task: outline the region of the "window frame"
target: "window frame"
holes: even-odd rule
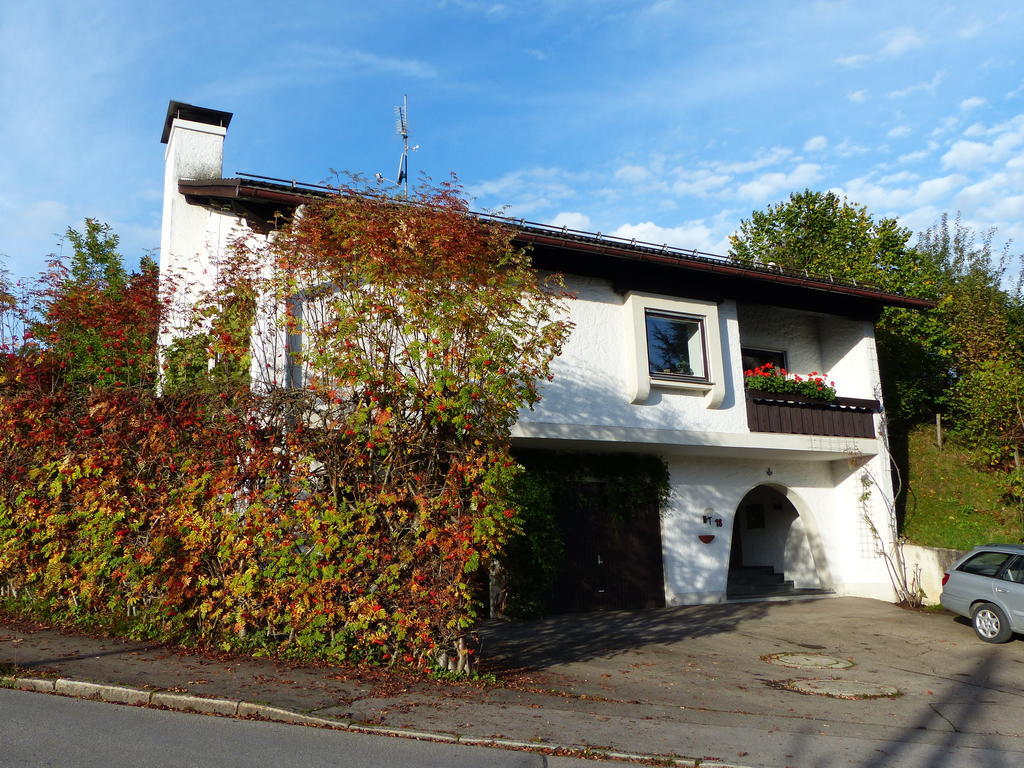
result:
[[[758,355],[759,353],[765,355],[778,356],[783,363],[777,367],[785,369],[789,369],[788,360],[788,353],[785,349],[776,350],[758,347],[741,346],[740,353],[741,369],[748,370],[758,366],[747,366],[743,359],[744,357]]]
[[[726,394],[722,337],[718,308],[719,302],[675,297],[636,291],[626,292],[623,307],[627,355],[627,380],[631,384],[630,401],[633,405],[648,402],[653,389],[687,395],[703,396],[703,407],[715,409],[720,407]],[[649,369],[646,316],[648,311],[658,314],[674,315],[702,321],[702,341],[706,377],[700,379],[680,376],[652,376]]]
[[[644,341],[648,362],[648,374],[652,379],[660,381],[681,381],[705,383],[710,383],[707,341],[705,316],[678,313],[644,307],[645,331]],[[704,375],[668,373],[651,370],[651,363],[650,336],[648,322],[652,317],[676,321],[690,322],[697,325],[699,334],[701,368]]]

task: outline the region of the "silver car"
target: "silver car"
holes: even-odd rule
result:
[[[1003,643],[1010,640],[1014,632],[1024,633],[1024,545],[993,544],[978,547],[956,561],[943,578],[943,590],[940,600],[942,605],[950,611],[971,619],[976,633],[981,640],[991,643]]]

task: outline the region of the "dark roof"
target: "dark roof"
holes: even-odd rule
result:
[[[884,306],[925,309],[935,306],[931,300],[899,295],[871,286],[773,266],[743,264],[718,255],[602,234],[586,232],[488,214],[474,214],[507,224],[515,230],[515,242],[531,246],[532,259],[538,268],[610,279],[617,291],[635,290],[716,300],[735,298],[751,302],[874,319]],[[245,175],[247,177],[179,181],[179,191],[194,203],[220,208],[246,217],[253,226],[267,230],[276,220],[307,200],[339,193],[335,187]]]
[[[172,120],[178,118],[201,123],[220,126],[227,128],[233,116],[233,113],[200,107],[182,102],[170,100],[162,132],[161,143],[168,143]]]

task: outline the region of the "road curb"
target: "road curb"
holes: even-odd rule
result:
[[[0,676],[0,686],[25,691],[55,694],[70,697],[104,701],[110,703],[158,707],[181,712],[227,716],[255,717],[268,721],[329,728],[367,734],[446,743],[554,753],[633,762],[645,761],[678,768],[750,768],[703,758],[687,758],[668,755],[623,752],[574,744],[560,744],[549,742],[530,742],[501,738],[482,737],[377,726],[350,721],[330,719],[252,702],[195,696],[167,691],[151,691],[123,686],[107,685],[61,678],[57,680],[8,676]]]

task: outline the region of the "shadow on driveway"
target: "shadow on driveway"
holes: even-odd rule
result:
[[[771,603],[743,603],[688,606],[653,610],[568,614],[527,621],[489,620],[480,627],[483,657],[489,671],[498,672],[524,668],[538,669],[554,665],[610,657],[648,645],[673,643],[681,640],[701,638],[735,630],[743,622],[763,618]]]

